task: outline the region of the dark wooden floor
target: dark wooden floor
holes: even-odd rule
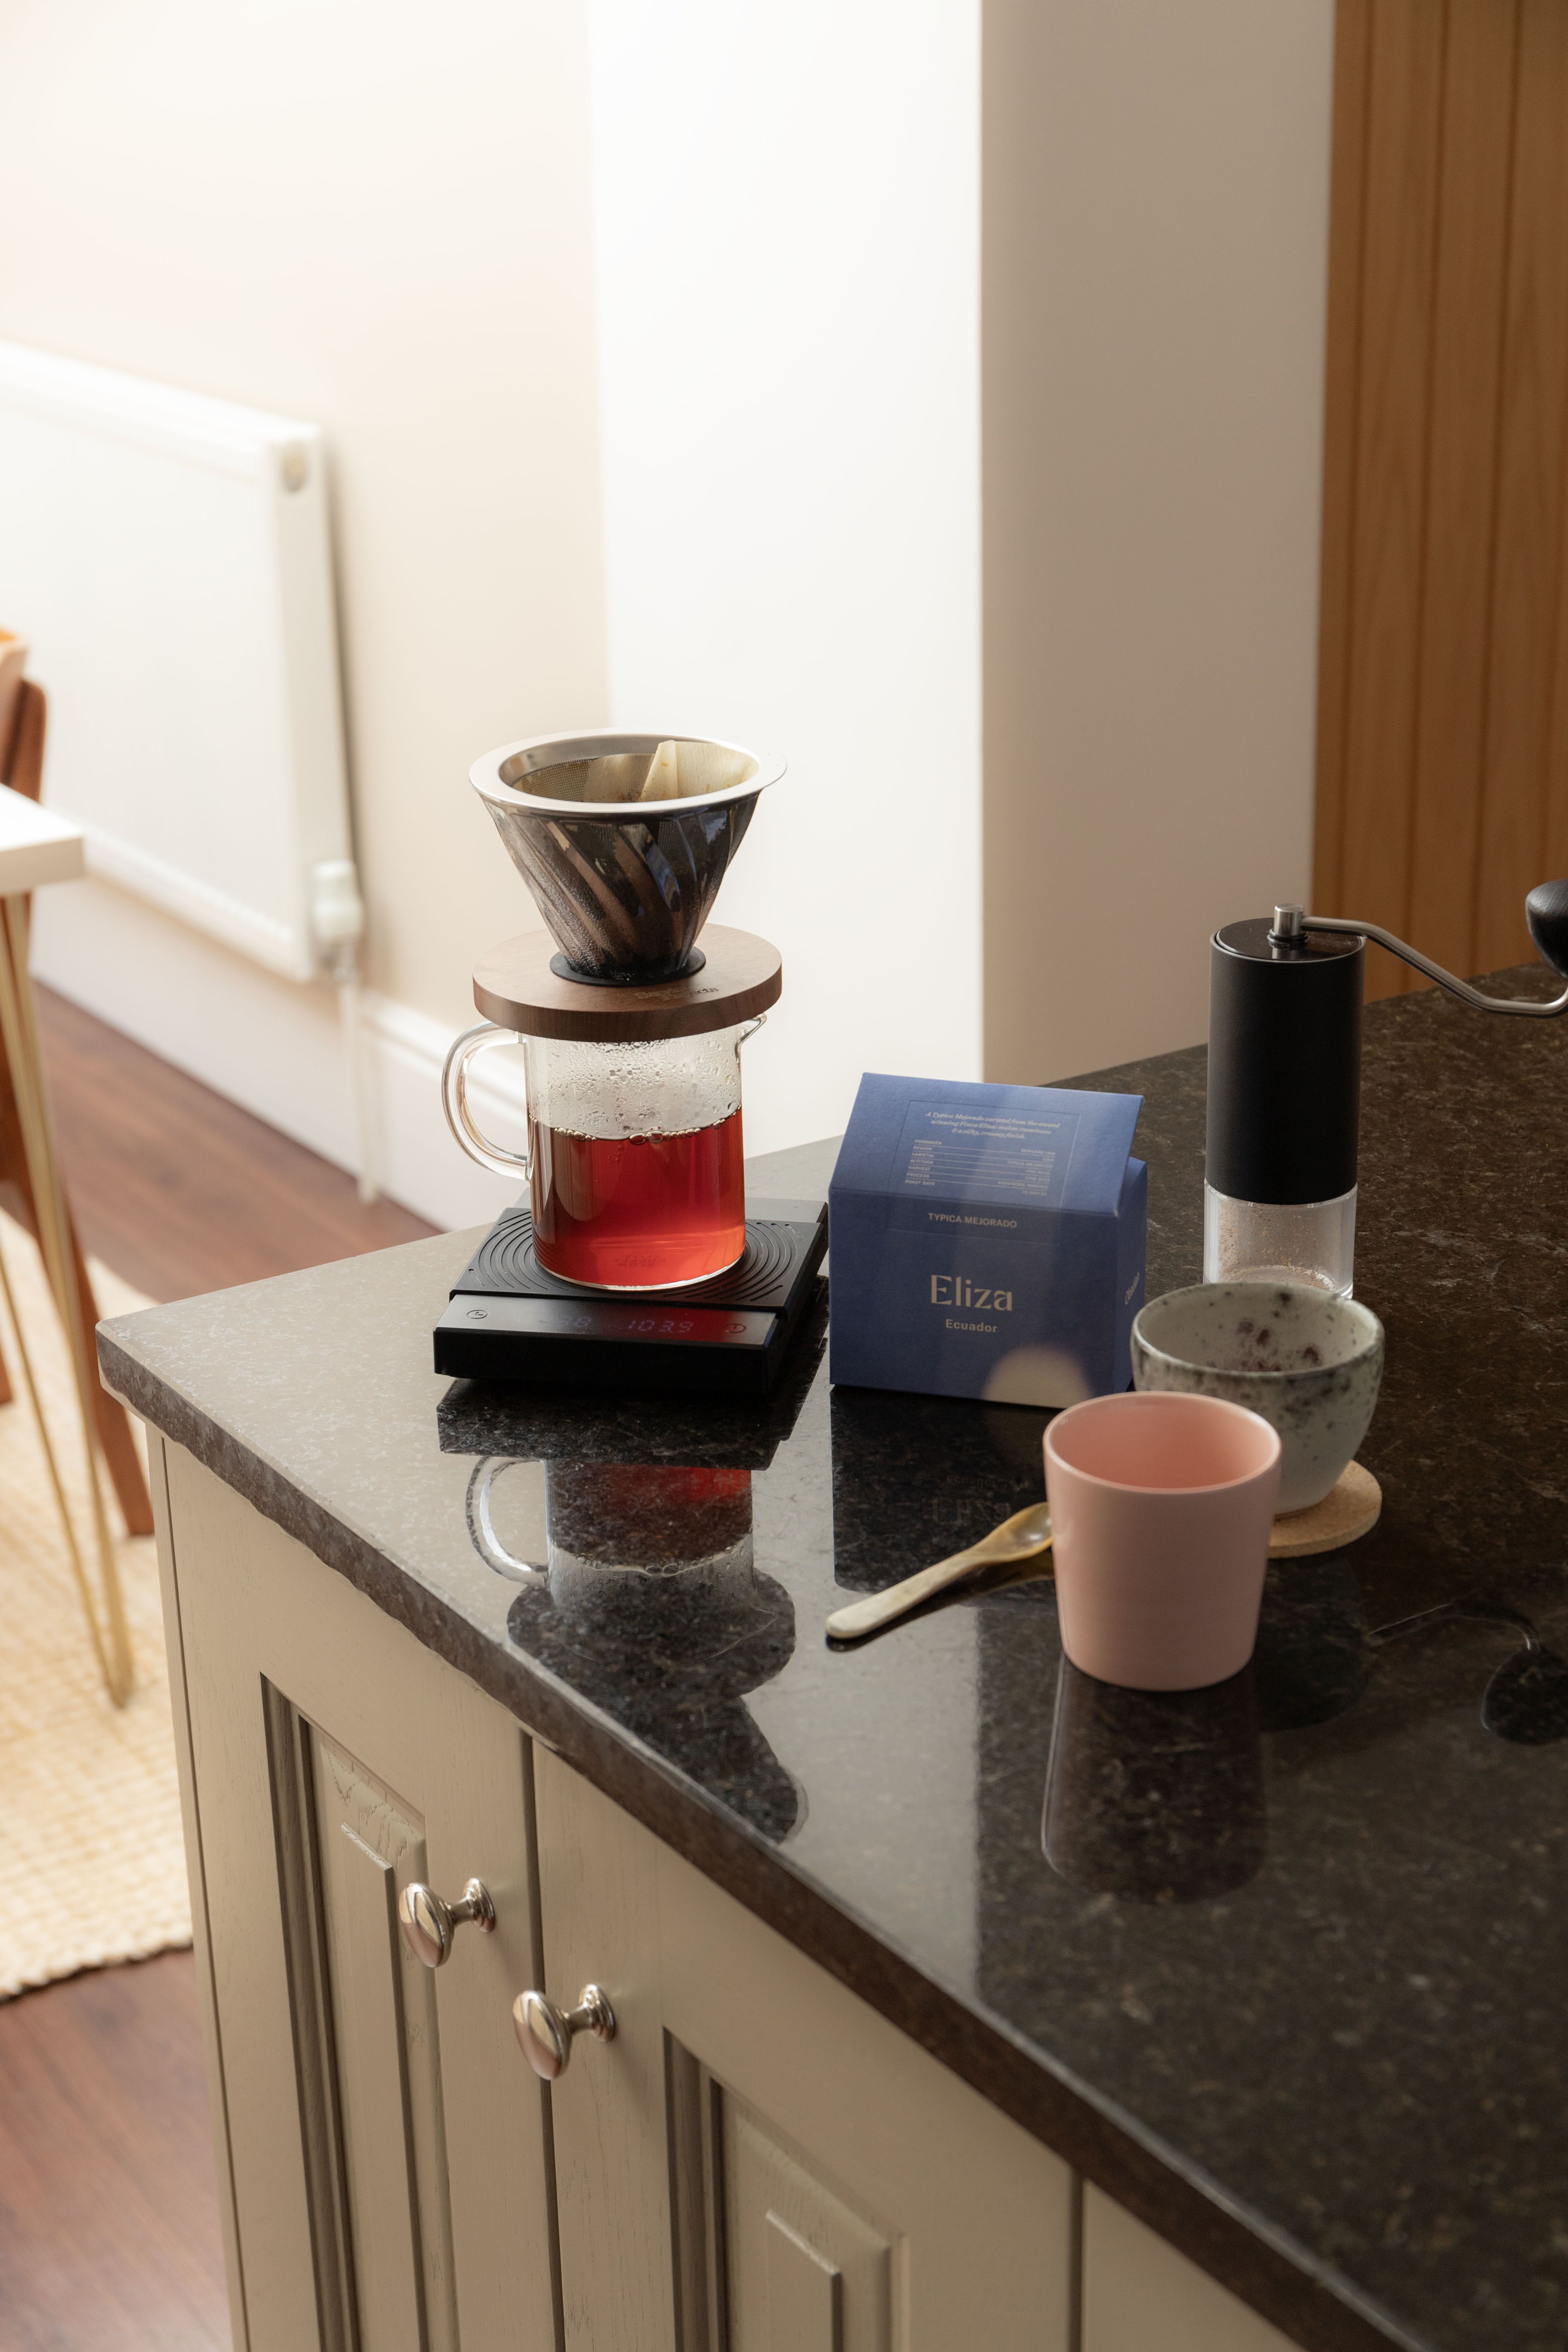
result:
[[[230,2340],[193,1958],[187,1952],[81,1976],[0,2004],[0,2352],[226,2352]],[[68,1191],[86,1248],[153,1298],[170,1299],[417,1237],[433,1229],[390,1203],[362,1207],[351,1179],[57,997],[39,992],[45,1050]]]
[[[158,1301],[186,1297],[425,1236],[433,1228],[392,1202],[361,1205],[352,1178],[47,989],[37,991],[45,1056],[68,1189],[86,1249]]]
[[[185,1953],[86,1974],[0,2006],[0,2341],[8,2352],[214,2352],[231,2344],[192,1957]]]

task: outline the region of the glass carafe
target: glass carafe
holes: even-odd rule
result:
[[[665,1290],[701,1281],[733,1265],[743,1252],[745,1214],[740,1048],[763,1022],[759,1018],[693,1036],[612,1044],[524,1035],[487,1022],[457,1041],[444,1073],[444,1100],[451,1130],[471,1158],[490,1170],[528,1179],[537,1259],[552,1275],[584,1286],[616,1291]],[[467,1095],[468,1069],[476,1055],[497,1045],[523,1045],[528,1125],[527,1152],[510,1152],[483,1135],[473,1119]]]

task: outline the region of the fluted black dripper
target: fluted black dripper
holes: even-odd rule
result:
[[[785,764],[712,738],[599,730],[573,736],[534,739],[489,752],[476,763],[470,775],[562,954],[552,964],[567,977],[608,985],[648,985],[686,976],[702,965],[698,940],[763,790],[782,777]]]

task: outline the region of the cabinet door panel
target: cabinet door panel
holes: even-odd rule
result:
[[[1072,2257],[1072,2179],[1067,2167],[907,2037],[667,1849],[659,1848],[659,1918],[666,2023],[670,2033],[822,2183],[831,2183],[890,2239],[890,2340],[900,2352],[952,2352],[952,2346],[984,2345],[987,2352],[1068,2352]]]
[[[765,2326],[755,2337],[731,2321],[731,2337],[744,2347],[748,2341],[764,2341],[769,2352],[844,2352],[844,2283],[842,2272],[816,2249],[800,2238],[771,2210],[765,2216]],[[744,2298],[736,2297],[734,2308],[740,2307]]]
[[[616,2021],[616,2039],[607,2046],[580,2036],[567,2071],[551,2089],[565,2342],[571,2352],[671,2352],[676,2342],[665,2063],[658,1979],[657,1846],[638,1826],[546,1750],[537,1749],[535,1776],[540,1895],[547,1992],[570,2008],[585,1984],[595,1980],[609,1992]]]
[[[423,1826],[354,1759],[317,1731],[312,1739],[321,1873],[332,1993],[336,2067],[353,2241],[361,2352],[454,2352],[456,2338],[449,2204],[443,2133],[438,2035],[433,1977],[405,1951],[395,1916],[399,1884],[426,1875]]]
[[[347,2352],[357,2327],[365,2352],[402,2343],[410,2307],[432,2352],[460,2339],[464,2352],[554,2352],[558,2342],[547,2107],[514,2046],[509,2004],[539,1965],[530,1843],[528,1741],[507,1714],[182,1451],[168,1446],[168,1549],[183,1636],[197,1840],[210,1929],[212,2017],[235,2188],[237,2281],[251,2352]],[[332,2184],[356,2162],[380,2182],[397,2155],[349,2141],[378,2098],[402,2125],[410,2210],[403,2254],[345,2263],[342,2294],[331,2281]],[[388,1908],[395,1888],[417,1874],[449,1895],[479,1874],[496,1903],[495,1934],[463,1928],[447,1965],[430,1977],[393,1944]]]
[[[891,2273],[895,2233],[872,2222],[786,2147],[766,2121],[732,2095],[718,2094],[717,2115],[722,2147],[724,2288],[729,2324],[728,2352],[891,2352]]]
[[[1085,2185],[1083,2229],[1083,2352],[1295,2352],[1289,2339],[1102,2193]]]
[[[669,2180],[676,2179],[681,2352],[719,2352],[727,2312],[733,2352],[807,2351],[842,2336],[846,2352],[947,2352],[973,2343],[991,2352],[1068,2352],[1072,2184],[1068,2168],[869,2008],[701,1876],[552,1756],[537,1758],[542,1906],[552,1997],[572,2000],[589,1976],[607,1990],[623,2030],[608,2048],[584,2047],[555,2093],[564,2303],[605,2290],[576,2274],[608,2245],[633,2247],[647,2285],[640,2335],[582,2336],[598,2352],[670,2341],[675,2305]],[[639,2139],[635,2160],[614,2137],[593,2179],[600,2203],[588,2217],[587,2161],[567,2163],[568,2115],[593,2111],[599,2136],[624,2126]],[[706,2305],[696,2286],[704,2263],[719,2286]],[[704,2183],[700,2230],[683,2207]],[[705,2138],[702,2158],[689,2146],[694,2116]]]

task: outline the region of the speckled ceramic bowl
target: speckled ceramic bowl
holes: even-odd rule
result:
[[[1165,1294],[1147,1303],[1133,1322],[1131,1346],[1134,1387],[1141,1391],[1178,1391],[1213,1395],[1249,1408],[1274,1424],[1283,1444],[1278,1512],[1302,1511],[1324,1498],[1356,1454],[1373,1417],[1382,1375],[1385,1339],[1380,1319],[1364,1306],[1307,1286],[1234,1283],[1200,1285]]]

